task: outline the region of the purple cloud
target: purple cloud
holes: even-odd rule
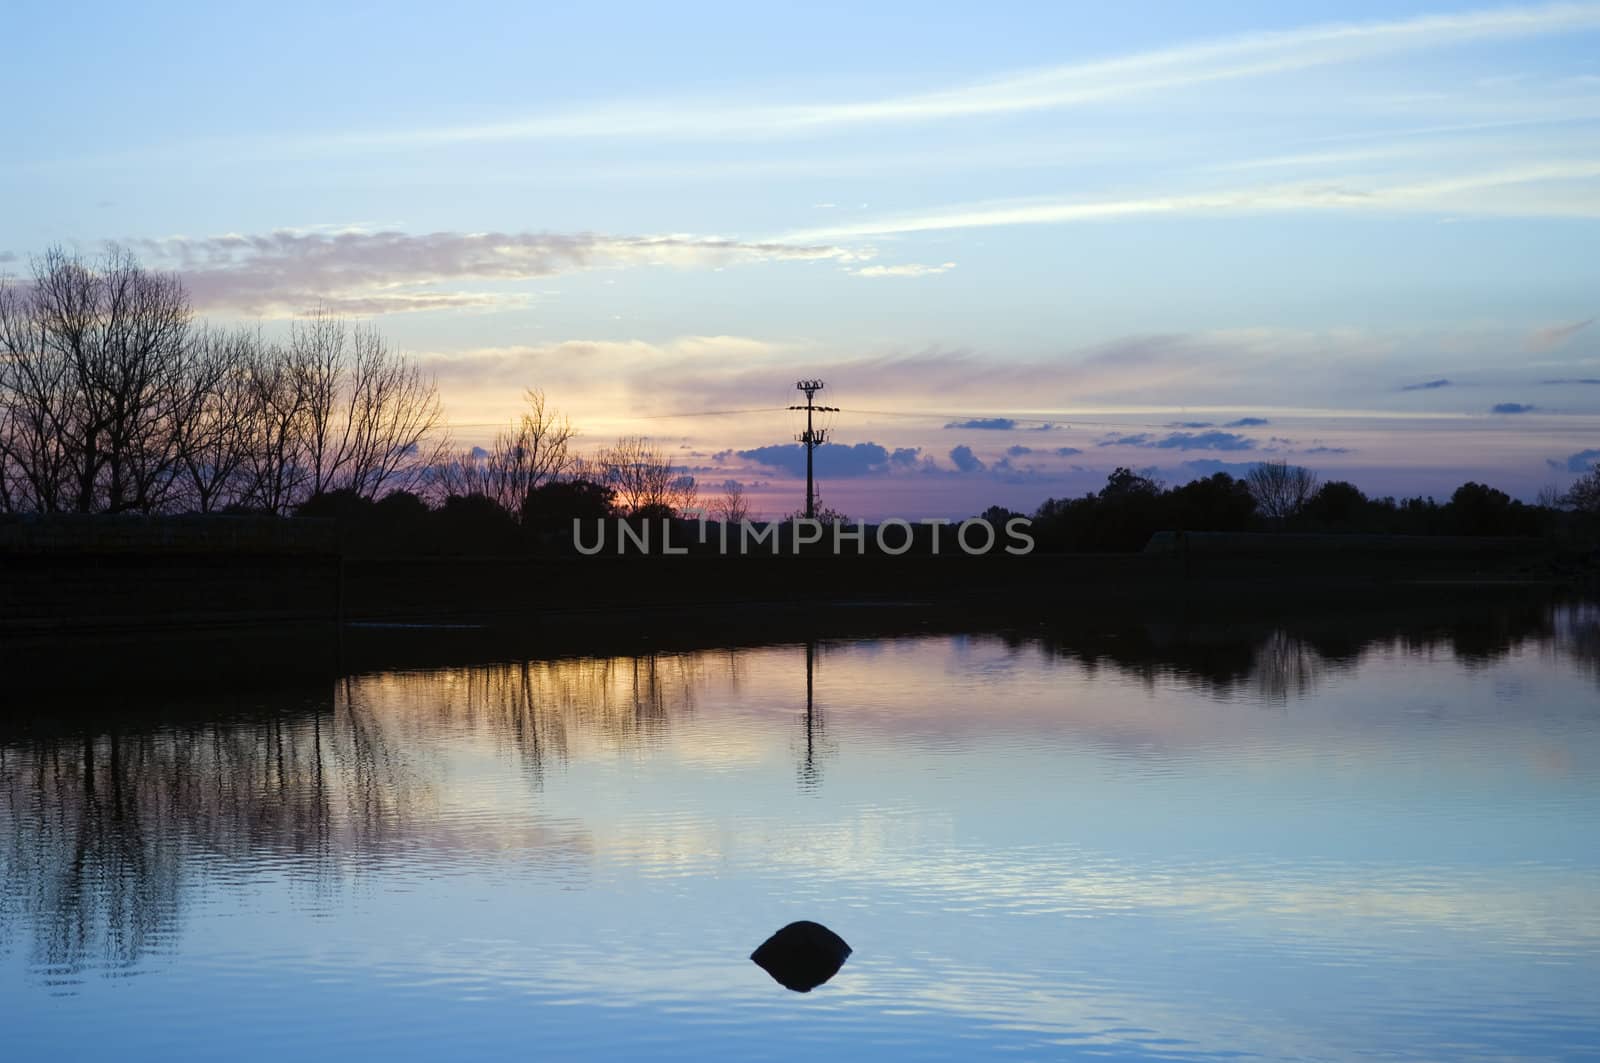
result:
[[[890,461],[890,454],[885,448],[875,443],[868,442],[851,445],[825,443],[816,449],[814,460],[816,475],[844,478],[866,476],[886,472]],[[805,476],[806,462],[805,446],[797,443],[759,447],[735,452],[738,457],[800,477]]]
[[[128,244],[153,264],[179,272],[196,306],[259,313],[281,310],[296,312],[320,305],[342,312],[367,313],[486,306],[506,302],[505,296],[490,293],[443,290],[438,286],[466,281],[526,280],[585,269],[645,265],[662,265],[695,268],[774,260],[854,260],[862,255],[836,247],[679,236],[620,236],[590,233],[486,233],[318,232],[280,231],[268,234],[134,241]]]
[[[1149,445],[1161,449],[1196,450],[1217,450],[1230,451],[1255,449],[1256,440],[1234,433],[1215,431],[1199,433],[1174,433]]]
[[[1257,441],[1249,437],[1234,433],[1219,431],[1195,432],[1175,432],[1159,438],[1146,433],[1111,437],[1099,442],[1096,446],[1130,446],[1151,449],[1200,450],[1238,451],[1256,449]]]
[[[1003,417],[977,418],[944,424],[945,429],[1005,430],[1013,430],[1017,428],[1017,423],[1015,419]]]
[[[890,455],[890,464],[897,467],[908,467],[915,466],[921,459],[921,449],[916,447],[908,447],[904,448],[896,448]]]
[[[1576,474],[1584,474],[1594,467],[1600,458],[1600,449],[1587,449],[1570,455],[1565,459],[1559,460],[1553,459],[1547,460],[1547,465],[1553,469]]]
[[[986,467],[984,462],[977,457],[969,446],[963,444],[955,447],[949,453],[950,458],[960,472],[969,473],[983,471]]]

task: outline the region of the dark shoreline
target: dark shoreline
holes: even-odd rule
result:
[[[0,563],[0,637],[250,624],[368,622],[477,623],[569,614],[627,614],[643,609],[715,609],[788,603],[918,603],[1009,610],[1076,604],[1161,606],[1194,598],[1270,599],[1305,594],[1377,594],[1439,586],[1581,588],[1594,582],[1581,566],[1542,556],[1395,558],[1313,554],[1276,557],[1103,554],[982,557],[578,558],[574,559],[432,558],[353,560],[276,556],[88,555],[11,558]]]
[[[1444,586],[1594,588],[1598,561],[1592,545],[1519,538],[1162,532],[1140,553],[910,553],[899,556],[822,552],[722,556],[705,550],[684,555],[464,554],[406,553],[378,556],[345,542],[336,521],[245,517],[62,518],[0,522],[0,638],[276,624],[515,622],[577,614],[606,616],[614,623],[640,611],[751,608],[770,616],[774,602],[836,612],[840,603],[918,603],[1012,615],[1080,607],[1170,610],[1187,601],[1262,600],[1320,595],[1381,595]]]
[[[1299,630],[1353,625],[1361,630],[1438,628],[1456,616],[1545,609],[1554,601],[1597,596],[1594,555],[1537,540],[1164,534],[1140,554],[707,556],[343,557],[327,522],[65,522],[0,541],[0,667],[19,691],[165,691],[312,682],[359,672],[567,656],[617,656],[827,640],[958,633],[1051,638],[1088,646],[1109,632],[1164,630],[1202,643],[1291,623]]]
[[[1164,667],[1200,674],[1237,667],[1272,632],[1286,632],[1340,655],[1385,638],[1417,643],[1444,640],[1468,653],[1494,655],[1527,636],[1547,631],[1554,607],[1597,599],[1593,593],[1542,582],[1501,580],[1336,585],[1188,582],[1156,594],[1131,594],[1112,581],[1050,597],[977,594],[915,597],[754,599],[531,609],[468,614],[261,622],[243,619],[192,625],[136,625],[95,629],[12,631],[0,638],[0,663],[21,703],[45,698],[65,711],[141,715],[140,705],[164,715],[187,698],[200,699],[207,713],[227,708],[218,699],[248,707],[253,691],[323,690],[344,676],[575,658],[633,657],[888,638],[960,635],[1039,645],[1091,658],[1165,661]]]

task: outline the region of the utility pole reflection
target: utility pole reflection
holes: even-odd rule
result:
[[[817,762],[817,747],[822,727],[822,722],[815,708],[814,691],[814,676],[816,645],[815,640],[806,640],[805,651],[806,696],[804,723],[805,733],[805,751],[799,774],[801,790],[813,793],[821,782]]]

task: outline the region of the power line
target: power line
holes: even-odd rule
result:
[[[644,420],[695,417],[723,416],[780,412],[785,407],[773,406],[735,410],[715,410],[645,415],[627,415],[626,420]],[[482,422],[464,422],[454,421],[448,422],[449,427],[469,428],[474,427],[503,427],[514,422],[514,417],[502,421]]]
[[[719,410],[647,415],[639,415],[634,419],[659,419],[689,417],[741,415],[747,414],[780,412],[784,407],[773,406],[767,407],[742,409],[734,410]]]
[[[1085,420],[1077,418],[1041,418],[997,417],[993,419],[1002,419],[1020,425],[1050,425],[1069,429],[1075,426],[1122,428],[1174,428],[1173,422],[1157,423],[1122,421],[1112,422]],[[873,410],[847,408],[842,412],[880,416],[885,416],[924,420],[939,421],[981,420],[986,418],[969,414],[930,411],[924,412]]]

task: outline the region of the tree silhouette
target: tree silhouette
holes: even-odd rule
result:
[[[1314,472],[1301,466],[1292,466],[1281,460],[1258,464],[1246,474],[1245,482],[1259,512],[1278,525],[1299,514],[1317,490],[1318,477]]]
[[[602,474],[602,482],[615,489],[618,505],[632,516],[662,515],[669,516],[679,515],[694,507],[698,493],[693,477],[675,470],[664,452],[655,444],[643,436],[625,436],[599,454],[597,462]]]

